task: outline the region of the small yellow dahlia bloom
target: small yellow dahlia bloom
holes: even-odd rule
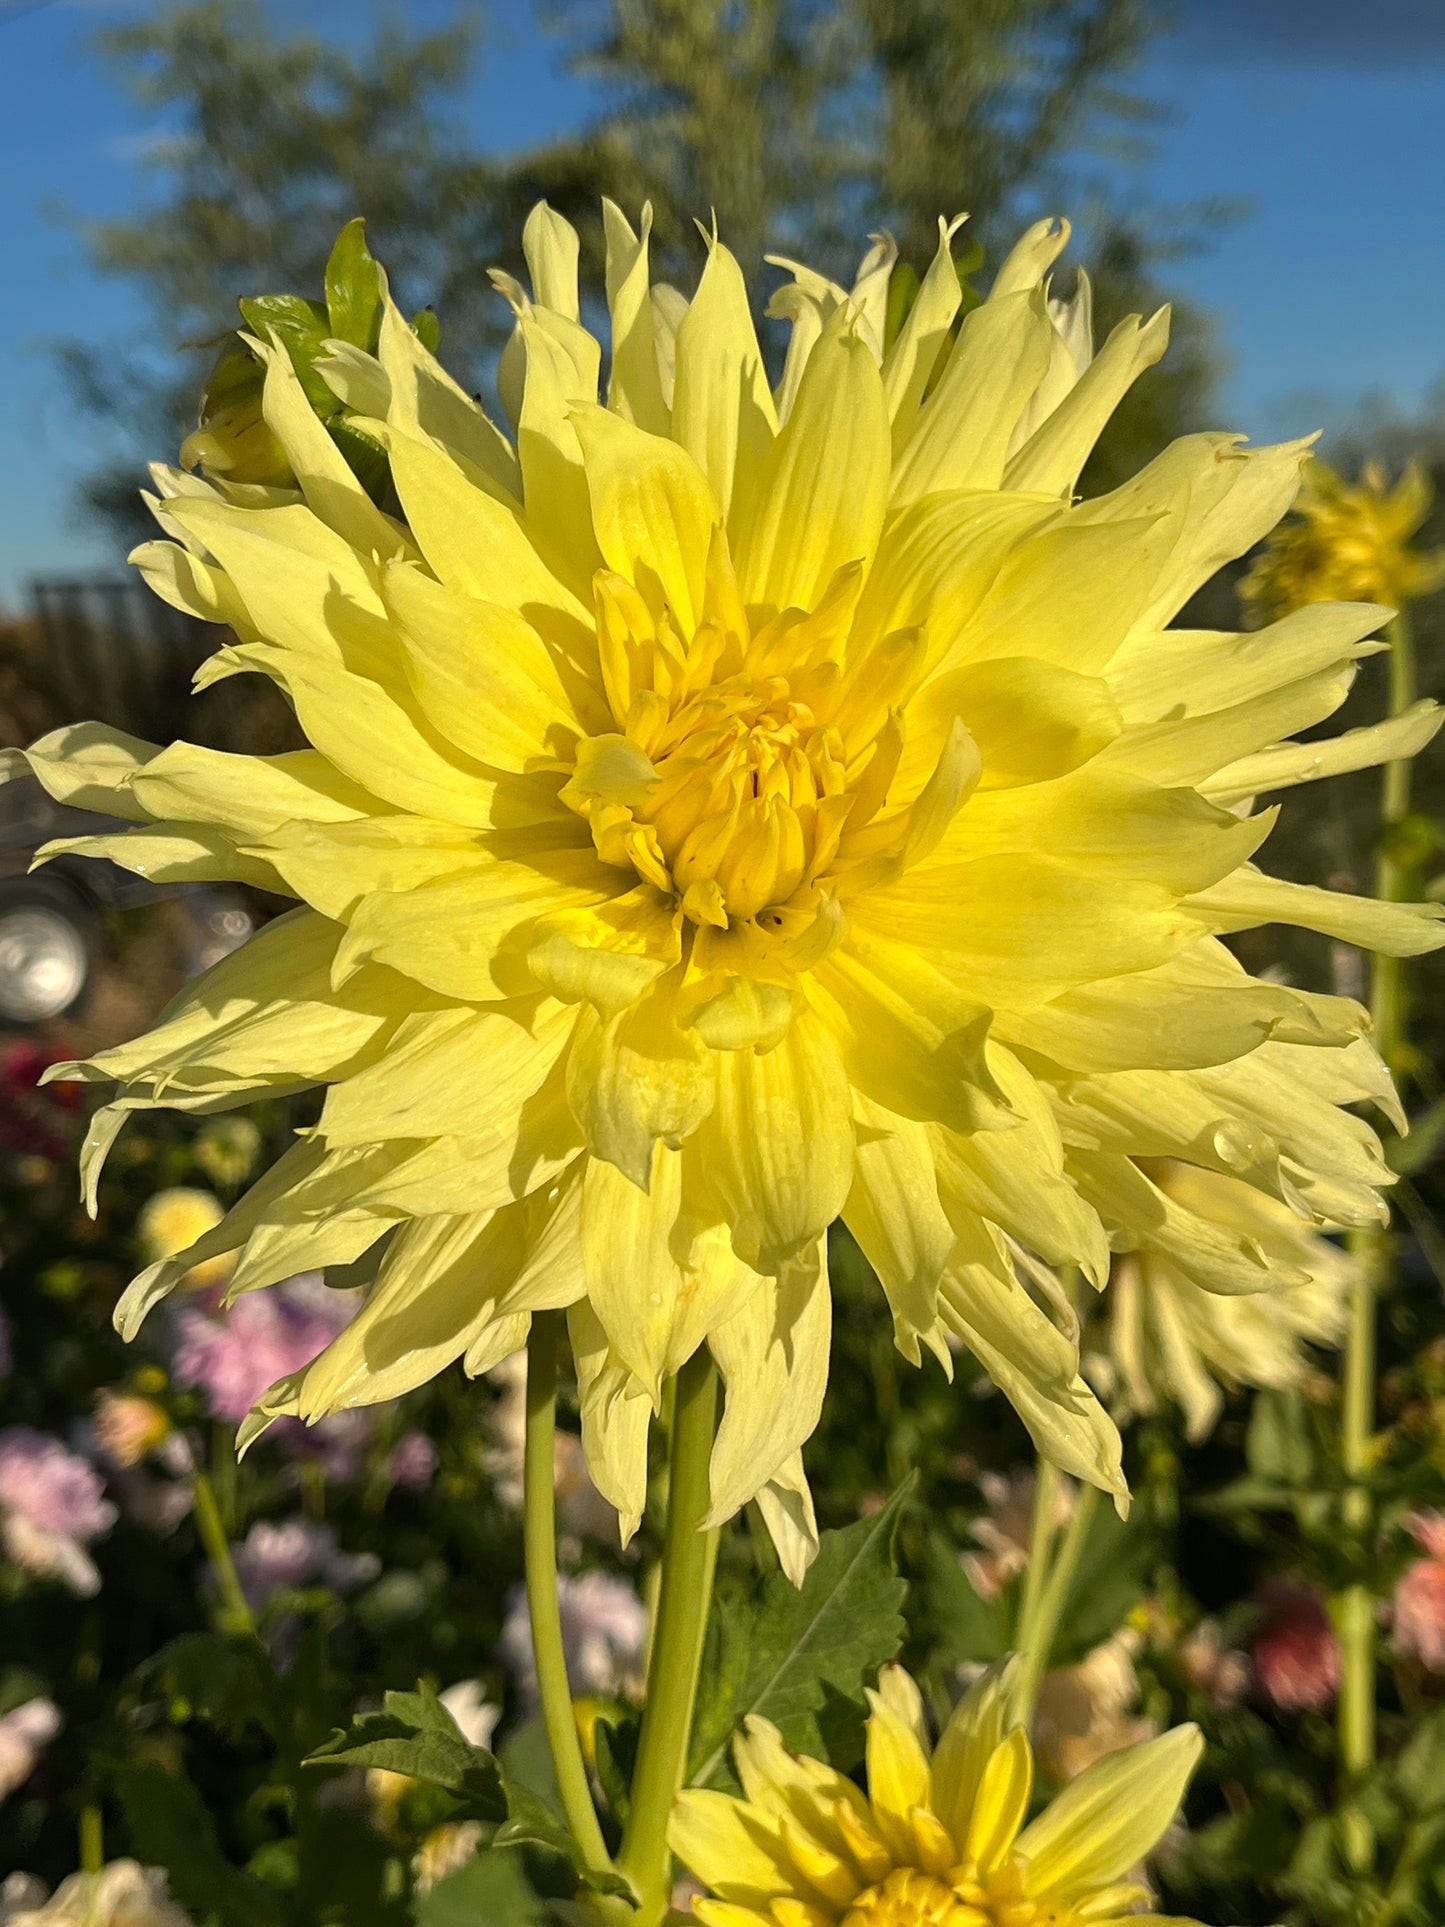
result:
[[[1246,600],[1268,614],[1280,614],[1316,601],[1365,600],[1395,605],[1432,593],[1445,583],[1445,551],[1423,552],[1409,542],[1429,512],[1433,496],[1428,477],[1420,463],[1411,463],[1391,489],[1379,463],[1367,462],[1354,486],[1318,458],[1307,465],[1294,517],[1277,529],[1240,587]]]
[[[1149,1898],[1136,1873],[1174,1817],[1203,1745],[1197,1727],[1183,1726],[1150,1741],[1111,1753],[1084,1770],[1027,1826],[1034,1762],[1025,1730],[1007,1720],[1011,1666],[988,1671],[958,1706],[930,1758],[919,1689],[899,1666],[882,1672],[867,1728],[867,1793],[822,1763],[789,1752],[774,1725],[753,1716],[733,1747],[743,1799],[698,1789],[679,1795],[669,1833],[673,1850],[712,1893],[692,1904],[703,1927],[1085,1927],[1168,1927],[1161,1916],[1136,1911]]]
[[[1301,1384],[1310,1365],[1306,1345],[1335,1346],[1345,1326],[1347,1294],[1359,1262],[1285,1204],[1230,1176],[1167,1159],[1152,1170],[1159,1191],[1226,1235],[1252,1240],[1276,1267],[1276,1282],[1265,1292],[1231,1295],[1203,1288],[1166,1248],[1147,1247],[1118,1261],[1105,1302],[1111,1357],[1120,1374],[1123,1411],[1150,1413],[1166,1400],[1176,1401],[1184,1413],[1187,1436],[1196,1443],[1211,1432],[1223,1405],[1222,1385],[1284,1389]]]
[[[456,1361],[480,1373],[520,1347],[536,1309],[568,1309],[593,1476],[628,1526],[643,1510],[648,1425],[668,1376],[705,1343],[727,1394],[711,1469],[714,1520],[756,1495],[795,1573],[815,1541],[800,1448],[816,1425],[828,1372],[827,1226],[841,1215],[880,1276],[907,1357],[967,1345],[1015,1404],[1044,1455],[1121,1493],[1118,1434],[1079,1373],[1075,1325],[1050,1268],[1074,1263],[1102,1287],[1111,1252],[1152,1240],[1187,1252],[1205,1290],[1256,1291],[1276,1281],[1268,1255],[1173,1203],[1134,1160],[1165,1155],[1232,1173],[1310,1218],[1373,1223],[1387,1173],[1370,1132],[1338,1108],[1385,1087],[1358,1005],[1249,979],[1219,938],[1274,920],[1405,955],[1437,945],[1439,906],[1377,903],[1273,880],[1250,863],[1275,819],[1241,799],[1417,749],[1438,725],[1434,705],[1333,741],[1289,742],[1338,707],[1384,610],[1327,604],[1245,637],[1168,626],[1201,582],[1271,528],[1295,496],[1304,445],[1246,450],[1231,435],[1188,436],[1109,496],[1076,502],[1078,474],[1115,404],[1164,348],[1168,317],[1125,320],[1093,354],[1084,296],[1051,310],[1047,282],[1068,227],[1030,228],[960,327],[950,225],[896,340],[884,335],[891,246],[878,244],[850,292],[801,266],[773,302],[792,330],[780,383],[768,383],[739,266],[715,238],[692,300],[649,282],[646,238],[606,205],[610,370],[582,318],[576,234],[544,206],[526,224],[531,290],[498,276],[517,322],[498,372],[509,437],[448,377],[388,300],[375,357],[336,341],[320,365],[356,423],[388,452],[392,494],[378,507],[313,414],[284,348],[260,340],[264,412],[296,487],[157,468],[153,508],[166,536],[133,557],[160,595],[235,632],[200,679],[261,672],[286,692],[312,747],[272,758],[150,745],[93,724],[59,731],[18,759],[59,798],[134,819],[134,829],[70,844],[160,879],[236,877],[298,904],[182,994],[150,1034],[71,1069],[121,1084],[86,1144],[87,1187],[128,1112],[160,1104],[207,1112],[320,1084],[320,1119],[197,1245],[142,1272],[117,1313],[128,1334],[195,1262],[237,1251],[233,1294],[369,1253],[375,1279],[360,1316],[313,1364],[269,1391],[245,1437],[280,1412],[305,1418],[396,1396]]]

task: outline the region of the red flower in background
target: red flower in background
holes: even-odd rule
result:
[[[36,1155],[55,1160],[65,1157],[83,1110],[83,1088],[78,1084],[58,1084],[40,1089],[39,1080],[50,1066],[66,1060],[67,1054],[25,1038],[13,1038],[0,1045],[0,1151],[16,1156]]]
[[[1282,1711],[1321,1711],[1328,1707],[1337,1691],[1340,1674],[1340,1649],[1321,1595],[1314,1588],[1290,1579],[1269,1579],[1256,1595],[1264,1612],[1251,1641],[1251,1655],[1259,1688],[1269,1704]]]

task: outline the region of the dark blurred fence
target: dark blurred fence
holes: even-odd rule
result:
[[[41,579],[32,584],[32,603],[39,654],[35,667],[43,678],[52,701],[66,720],[89,717],[161,742],[183,733],[192,676],[199,663],[218,646],[222,632],[163,603],[138,577],[105,580]]]

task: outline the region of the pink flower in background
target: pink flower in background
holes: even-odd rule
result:
[[[28,1779],[37,1765],[40,1753],[59,1731],[61,1723],[60,1712],[48,1698],[35,1697],[13,1708],[0,1718],[0,1800],[5,1799]]]
[[[104,1497],[102,1480],[90,1463],[55,1439],[21,1424],[0,1431],[0,1543],[10,1561],[39,1576],[59,1578],[77,1593],[87,1597],[99,1590],[99,1574],[84,1546],[110,1529],[118,1513]]]
[[[1322,1711],[1331,1704],[1338,1687],[1340,1672],[1340,1648],[1319,1592],[1297,1581],[1273,1578],[1260,1588],[1257,1598],[1265,1612],[1250,1641],[1255,1677],[1265,1698],[1281,1711]]]
[[[575,1577],[563,1574],[558,1581],[560,1615],[569,1680],[575,1697],[615,1697],[640,1693],[648,1627],[647,1613],[630,1584],[599,1570]],[[512,1592],[499,1646],[500,1655],[514,1675],[525,1703],[535,1705],[538,1691],[532,1640],[524,1588],[516,1587]]]
[[[260,1521],[251,1528],[244,1541],[232,1548],[237,1575],[246,1599],[257,1610],[278,1591],[324,1585],[341,1594],[353,1591],[377,1576],[381,1564],[374,1554],[345,1554],[339,1549],[334,1529],[301,1517],[278,1521]]]
[[[431,1484],[437,1470],[437,1456],[435,1448],[429,1438],[419,1431],[412,1431],[403,1435],[391,1453],[388,1462],[388,1474],[392,1484],[414,1490],[423,1490]]]
[[[328,1290],[318,1274],[308,1273],[268,1289],[245,1293],[224,1317],[215,1317],[191,1304],[177,1312],[174,1375],[179,1383],[204,1390],[215,1416],[239,1424],[270,1384],[307,1364],[349,1323],[359,1303],[356,1294]]]
[[[1411,1513],[1404,1523],[1426,1556],[1408,1566],[1396,1584],[1393,1597],[1394,1640],[1401,1651],[1416,1658],[1430,1672],[1445,1673],[1445,1514],[1435,1509]]]
[[[361,1300],[357,1292],[329,1290],[318,1273],[306,1273],[273,1287],[243,1294],[230,1311],[219,1317],[194,1304],[182,1306],[176,1314],[173,1371],[177,1383],[204,1391],[214,1415],[237,1425],[271,1384],[311,1362],[353,1318]],[[293,1418],[276,1421],[268,1435],[284,1441],[290,1448],[320,1460],[328,1476],[342,1481],[354,1476],[371,1434],[372,1420],[366,1412],[339,1412],[309,1428]]]

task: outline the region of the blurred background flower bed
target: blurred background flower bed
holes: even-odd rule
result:
[[[262,1389],[314,1358],[354,1314],[361,1289],[334,1267],[243,1298],[222,1318],[228,1263],[199,1266],[131,1346],[112,1329],[114,1303],[138,1267],[186,1248],[315,1115],[296,1099],[210,1116],[137,1117],[116,1145],[91,1217],[77,1192],[92,1095],[43,1073],[137,1033],[184,983],[276,913],[263,893],[26,868],[40,842],[87,829],[18,781],[0,795],[0,1922],[302,1924],[566,1920],[565,1883],[543,1839],[491,1856],[462,1796],[371,1763],[304,1764],[394,1690],[436,1692],[448,1721],[545,1802],[550,1792],[522,1583],[522,1360],[468,1382],[456,1369],[390,1405],[273,1425],[238,1464],[235,1429]],[[1285,1300],[1209,1299],[1157,1257],[1127,1259],[1082,1334],[1085,1375],[1125,1425],[1128,1522],[1054,1478],[1040,1504],[1028,1435],[970,1358],[906,1371],[868,1264],[841,1226],[831,1237],[835,1363],[823,1421],[804,1456],[827,1540],[801,1606],[787,1603],[756,1507],[724,1534],[704,1696],[704,1738],[753,1702],[735,1642],[757,1614],[828,1615],[853,1672],[902,1654],[936,1717],[1015,1639],[1038,1522],[1074,1559],[1033,1732],[1041,1776],[1058,1787],[1108,1752],[1192,1718],[1205,1732],[1204,1765],[1154,1868],[1160,1908],[1234,1923],[1435,1922],[1445,1911],[1445,1197],[1436,1150],[1445,1128],[1444,964],[1412,964],[1407,1024],[1392,1062],[1416,1129],[1386,1146],[1399,1175],[1368,1473],[1379,1528],[1361,1551],[1339,1535],[1340,1337],[1352,1257],[1264,1211],[1253,1235],[1285,1240],[1306,1281]],[[359,210],[413,302],[437,307],[444,360],[471,379],[506,332],[485,269],[517,270],[518,213],[545,193],[601,263],[597,195],[654,203],[654,245],[670,278],[691,287],[702,252],[691,219],[713,207],[750,275],[773,244],[844,269],[851,234],[886,225],[913,269],[929,262],[937,212],[973,207],[959,268],[985,282],[1019,220],[1082,185],[1096,332],[1169,293],[1172,264],[1232,215],[1219,205],[1164,211],[1140,198],[1151,103],[1136,68],[1163,16],[1132,0],[561,6],[551,24],[594,90],[576,128],[501,155],[469,143],[448,99],[478,47],[475,24],[416,18],[328,35],[229,0],[188,0],[104,29],[102,58],[158,117],[146,207],[81,231],[96,267],[127,282],[152,333],[129,363],[104,343],[59,344],[96,448],[85,491],[118,556],[145,533],[142,456],[179,447],[239,295],[319,290],[335,229]],[[1410,604],[1420,694],[1445,685],[1444,435],[1437,420],[1375,408],[1339,418],[1281,537],[1201,590],[1185,621],[1202,629],[1253,627],[1299,601],[1341,596]],[[265,753],[294,746],[290,716],[248,676],[190,698],[187,678],[221,633],[152,609],[115,569],[42,582],[0,626],[0,743],[93,715],[141,735]],[[609,1796],[635,1740],[664,1493],[627,1551],[583,1461],[576,1409],[563,1411],[556,1458],[564,1630],[583,1749]],[[1209,312],[1184,301],[1169,359],[1134,389],[1084,478],[1095,494],[1209,415],[1220,355]],[[1379,1763],[1356,1799],[1380,1848],[1367,1878],[1342,1846],[1334,1723],[1342,1670],[1337,1601],[1364,1586],[1383,1641]],[[1270,843],[1275,872],[1329,889],[1366,889],[1378,856],[1378,777],[1368,770],[1315,789]],[[1445,886],[1445,775],[1428,751],[1385,855],[1407,896]],[[1277,927],[1235,940],[1250,970],[1362,997],[1369,959],[1345,946]],[[815,1651],[799,1671],[804,1739],[847,1771],[862,1760],[862,1710]],[[1342,720],[1372,723],[1387,704],[1382,661],[1365,664]],[[1181,1166],[1158,1180],[1209,1216],[1210,1183]],[[700,1770],[731,1785],[720,1742]]]

